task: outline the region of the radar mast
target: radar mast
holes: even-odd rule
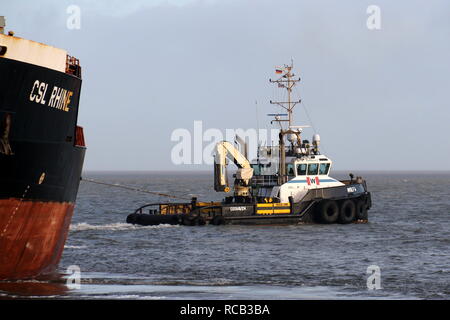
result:
[[[281,127],[281,122],[288,122],[288,130],[292,125],[293,118],[292,114],[294,107],[301,102],[301,100],[293,101],[291,96],[293,87],[301,80],[300,77],[298,79],[294,79],[295,75],[292,71],[293,69],[293,60],[291,60],[291,65],[285,65],[282,67],[276,67],[275,72],[280,75],[280,78],[276,80],[269,79],[269,83],[277,83],[279,88],[283,88],[287,90],[287,101],[274,101],[270,100],[270,104],[276,104],[280,106],[287,111],[288,119],[281,119],[279,116],[283,116],[280,114],[274,121],[279,122]]]

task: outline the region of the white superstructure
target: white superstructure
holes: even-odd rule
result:
[[[288,181],[279,187],[279,194],[280,202],[288,202],[291,195],[294,201],[296,202],[300,201],[309,189],[315,189],[339,186],[344,184],[329,176],[330,168],[331,170],[332,161],[322,154],[317,156],[309,156],[294,160],[287,164],[287,172],[289,177],[293,177]]]
[[[0,33],[0,58],[5,58],[32,64],[44,67],[62,72],[66,72],[67,58],[67,53],[65,50],[46,45],[41,43],[13,36],[13,34],[7,35]]]

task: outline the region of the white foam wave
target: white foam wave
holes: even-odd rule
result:
[[[67,249],[84,249],[88,247],[86,246],[82,246],[84,245],[80,246],[70,245],[65,245],[64,248]]]
[[[72,224],[70,227],[70,231],[75,231],[98,230],[102,230],[119,231],[123,230],[144,229],[158,229],[165,228],[180,227],[178,225],[174,225],[164,224],[152,226],[143,226],[135,225],[127,223],[116,223],[100,225],[93,225],[82,222],[84,223]]]
[[[106,295],[87,295],[75,296],[78,298],[82,299],[101,300],[105,299],[112,300],[118,299],[119,300],[160,300],[167,299],[167,297],[165,296],[157,296],[135,295],[127,295],[113,294],[110,294]]]

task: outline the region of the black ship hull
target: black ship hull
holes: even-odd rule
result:
[[[78,109],[81,85],[81,79],[73,75],[18,61],[2,58],[0,62],[0,243],[0,279],[13,279],[28,278],[54,271],[62,253],[75,203],[86,149],[81,128],[77,127]]]

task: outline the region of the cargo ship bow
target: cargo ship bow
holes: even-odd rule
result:
[[[66,51],[33,41],[15,37],[13,33],[4,34],[4,19],[0,16],[0,280],[35,278],[55,271],[63,251],[75,205],[86,148],[82,128],[77,125],[78,109],[81,86],[81,68],[77,59],[68,55]]]

